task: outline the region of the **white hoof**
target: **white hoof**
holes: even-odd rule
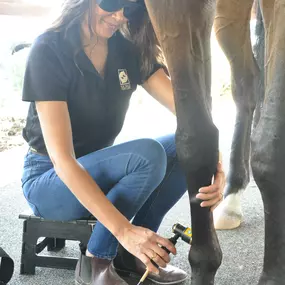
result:
[[[241,194],[239,193],[237,194],[232,194],[226,197],[214,211],[213,214],[214,222],[214,226],[216,230],[228,230],[237,228],[241,225],[242,219],[243,218],[241,209],[240,198]]]

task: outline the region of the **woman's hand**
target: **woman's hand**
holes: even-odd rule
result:
[[[135,226],[130,224],[130,226],[122,230],[121,234],[117,238],[123,247],[139,259],[145,264],[149,271],[154,273],[158,273],[158,269],[152,264],[151,260],[161,267],[165,267],[170,260],[169,254],[163,249],[160,247],[162,246],[166,247],[171,253],[176,254],[176,249],[172,243],[169,240],[162,237],[148,229],[141,227]]]
[[[215,177],[214,175],[214,179],[213,184],[207,187],[203,187],[199,189],[199,193],[195,196],[199,199],[204,200],[201,204],[201,207],[211,207],[212,212],[217,206],[218,206],[223,199],[223,194],[225,183],[225,174],[222,168],[222,164],[223,163],[219,162],[217,167],[217,171]]]

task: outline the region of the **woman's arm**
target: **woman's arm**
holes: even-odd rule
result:
[[[144,82],[143,87],[149,94],[174,114],[176,114],[175,111],[175,104],[173,90],[170,78],[168,77],[162,68],[158,70],[153,74],[153,75],[149,77],[147,81]]]
[[[71,126],[68,109],[66,102],[54,101],[44,101],[42,102],[36,102],[36,106],[47,150],[52,161],[56,172],[59,177],[66,185],[83,205],[107,228],[117,237],[122,234],[121,230],[130,226],[129,222],[113,205],[107,198],[96,183],[88,173],[77,161],[74,154]]]

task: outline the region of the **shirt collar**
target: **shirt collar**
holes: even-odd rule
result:
[[[85,70],[95,73],[98,73],[88,57],[85,53],[82,46],[81,37],[81,29],[80,25],[75,25],[65,33],[65,35],[63,31],[61,37],[63,41],[63,49],[65,54],[73,60],[81,72]],[[108,41],[108,59],[115,60],[119,62],[127,56],[128,57],[125,53],[129,52],[129,45],[133,45],[126,39],[122,39],[125,37],[118,30]],[[105,63],[108,64],[108,61]]]
[[[93,65],[84,51],[81,40],[81,29],[80,25],[75,25],[72,27],[66,32],[61,36],[63,37],[65,53],[73,60],[81,72],[85,70],[92,72],[97,72]]]

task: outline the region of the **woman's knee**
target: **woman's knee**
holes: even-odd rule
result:
[[[137,141],[137,153],[147,165],[147,166],[153,175],[153,176],[157,177],[157,179],[161,180],[164,178],[166,170],[167,162],[167,158],[166,153],[162,145],[157,141],[153,139],[149,139],[148,138],[144,139],[141,139]]]
[[[166,153],[167,157],[175,158],[177,156],[176,149],[176,139],[175,134],[168,134],[168,135],[158,138],[157,140],[163,147]]]

